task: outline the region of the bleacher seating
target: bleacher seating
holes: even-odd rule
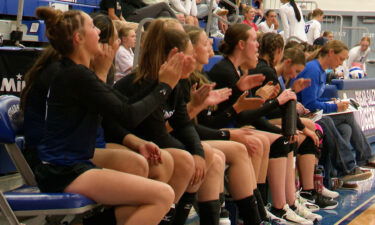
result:
[[[17,169],[20,173],[25,183],[23,186],[9,190],[0,189],[0,207],[2,215],[9,224],[20,224],[16,216],[24,216],[31,217],[51,215],[74,215],[81,214],[98,206],[95,202],[79,194],[65,193],[41,193],[36,186],[36,182],[32,171],[28,165],[20,149],[16,144],[17,138],[22,142],[22,137],[20,140],[18,136],[23,131],[21,130],[22,124],[21,115],[19,111],[19,98],[14,96],[4,95],[0,97],[0,143],[5,145],[6,149]]]

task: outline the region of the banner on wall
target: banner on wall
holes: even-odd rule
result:
[[[25,86],[24,75],[33,64],[38,56],[41,52],[41,49],[29,49],[11,48],[7,48],[5,47],[0,49],[0,95],[8,94],[13,95],[20,96],[21,91]]]
[[[369,89],[365,90],[343,90],[339,91],[339,96],[341,97],[346,95],[348,99],[349,98],[352,98],[356,100],[359,104],[361,108],[360,110],[354,112],[354,115],[356,120],[360,126],[362,130],[366,136],[371,136],[375,135],[375,89]]]

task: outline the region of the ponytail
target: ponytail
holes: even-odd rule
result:
[[[334,52],[334,54],[338,54],[344,50],[349,50],[347,46],[341,41],[337,40],[334,40],[327,42],[325,45],[318,49],[312,54],[310,56],[307,60],[308,61],[315,59],[317,59],[320,57],[324,57],[328,55],[330,49],[331,51],[331,48]]]
[[[302,21],[301,20],[301,14],[294,0],[290,0],[290,4],[293,8],[294,10],[295,16],[298,22]]]

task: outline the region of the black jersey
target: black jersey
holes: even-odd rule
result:
[[[158,107],[134,129],[130,130],[136,135],[146,140],[152,141],[162,148],[166,148],[170,147],[184,149],[188,151],[192,154],[199,155],[204,157],[204,152],[198,135],[193,123],[190,119],[187,112],[186,105],[180,84],[177,84],[168,99]],[[130,102],[135,102],[147,95],[159,82],[155,80],[144,80],[134,83],[135,75],[134,73],[123,78],[117,82],[114,87],[129,98]],[[167,120],[173,129],[172,133],[168,133],[166,126]]]
[[[126,97],[119,97],[111,87],[101,81],[94,72],[82,65],[78,65],[68,58],[64,58],[60,61],[60,65],[54,64],[49,68],[54,74],[53,79],[50,83],[47,94],[44,134],[40,144],[37,146],[40,159],[45,162],[57,165],[71,165],[81,161],[86,161],[92,158],[95,146],[96,135],[99,119],[99,115],[106,116],[113,116],[121,124],[131,127],[135,127],[167,98],[171,91],[171,89],[167,84],[161,83],[144,98],[140,101],[129,104]]]
[[[267,131],[275,133],[282,133],[280,128],[269,123],[263,116],[267,114],[267,112],[271,111],[279,106],[277,101],[272,100],[267,102],[261,107],[257,109],[253,110],[247,110],[242,112],[237,115],[231,107],[237,100],[241,96],[242,92],[237,88],[237,83],[241,75],[237,68],[233,64],[227,57],[218,62],[209,72],[208,75],[210,79],[216,83],[216,88],[223,88],[228,87],[232,89],[232,94],[227,101],[219,104],[218,110],[214,111],[209,114],[203,114],[199,117],[202,124],[205,124],[210,127],[222,128],[223,122],[226,117],[227,123],[231,119],[234,126],[252,125],[258,129]],[[220,120],[215,118],[217,114],[221,114]]]

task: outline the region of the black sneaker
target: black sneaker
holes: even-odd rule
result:
[[[337,207],[338,206],[338,202],[322,195],[320,193],[308,191],[301,191],[300,193],[301,197],[305,198],[308,202],[318,205],[320,208],[321,209],[333,209]]]

